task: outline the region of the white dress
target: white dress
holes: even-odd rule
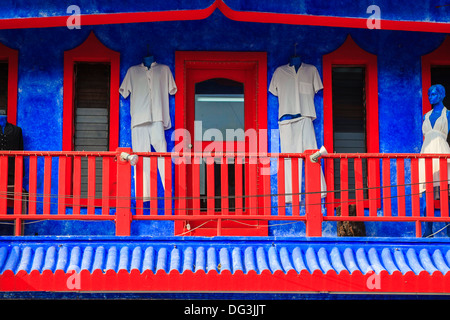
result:
[[[450,147],[447,141],[448,130],[447,109],[444,107],[440,116],[432,127],[429,118],[432,112],[432,110],[427,113],[422,126],[422,130],[424,138],[421,153],[430,154],[450,154]],[[425,176],[425,161],[423,158],[419,160],[419,170],[420,192],[425,192],[425,183],[421,183],[426,181]],[[433,186],[439,186],[440,182],[439,171],[439,159],[433,159]],[[448,173],[450,176],[450,163],[447,161]]]

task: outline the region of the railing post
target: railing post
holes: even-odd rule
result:
[[[116,204],[116,236],[129,236],[130,234],[131,222],[132,216],[130,208],[131,206],[131,170],[130,165],[127,160],[122,160],[120,156],[122,152],[131,153],[133,149],[129,148],[117,148],[116,162],[117,164],[117,188],[116,197],[117,195]]]
[[[318,150],[305,150],[305,188],[306,196],[305,194],[306,212],[306,236],[311,237],[318,237],[322,236],[322,223],[323,219],[321,207],[321,170],[320,161],[315,163],[310,160],[310,156]]]

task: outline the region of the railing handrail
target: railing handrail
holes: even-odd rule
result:
[[[190,216],[195,220],[203,217],[220,221],[233,217],[247,219],[276,220],[303,220],[307,226],[307,235],[320,236],[322,221],[415,221],[418,229],[421,221],[450,221],[448,206],[444,198],[448,196],[448,171],[443,169],[438,180],[429,173],[435,158],[442,164],[447,164],[450,154],[390,153],[332,153],[322,156],[320,162],[314,163],[308,159],[316,150],[308,150],[303,153],[259,153],[235,151],[198,152],[194,151],[168,152],[132,152],[131,148],[119,148],[113,151],[0,151],[0,220],[8,220],[45,219],[78,219],[101,220],[113,218],[121,230],[120,234],[126,235],[132,219],[177,220]],[[221,168],[221,176],[231,170],[240,170],[239,174],[246,174],[244,190],[231,194],[220,194],[222,214],[216,214],[214,201],[218,196],[212,188],[200,197],[199,190],[191,194],[186,192],[187,181],[185,175],[188,169],[199,175],[199,164],[177,163],[173,159],[185,157],[198,158],[247,158],[242,164],[237,161],[235,168]],[[144,199],[142,189],[135,189],[135,196],[131,196],[133,176],[129,164],[119,156],[123,152],[150,159],[153,181],[157,180],[160,157],[166,163],[166,185],[175,184],[175,188],[166,188],[162,197],[153,188],[147,200],[152,200],[151,215],[144,214],[141,207]],[[72,182],[78,184],[75,192],[71,179],[65,180],[64,176],[80,174],[80,158],[88,157],[89,169],[88,186],[96,182],[95,158],[103,158],[103,184],[115,179],[124,183],[117,183],[115,187],[103,188],[101,197],[95,194],[95,186],[90,188],[86,197],[80,195],[80,176]],[[433,194],[433,185],[441,184],[441,199],[439,203],[427,198],[427,210],[424,216],[417,207],[419,202],[419,184],[426,184],[425,194]],[[19,168],[23,166],[26,157],[29,157],[29,205],[34,209],[28,214],[24,214],[20,206],[25,197],[22,191],[23,172]],[[334,166],[343,170],[356,170],[360,177],[354,188],[349,186],[348,172],[343,176],[339,190],[334,190]],[[1,174],[8,165],[8,157],[16,157],[16,177],[14,190],[7,189],[6,176]],[[342,217],[335,216],[334,210],[338,205],[343,207],[354,202],[358,204],[358,216],[349,216],[347,209],[343,209]],[[44,165],[43,191],[38,193],[36,180],[38,167]],[[276,177],[276,183],[267,174],[263,175],[259,170],[271,168],[272,160],[277,162]],[[304,160],[305,189],[301,191],[301,186],[297,180],[300,169],[294,167]],[[290,173],[294,188],[288,192],[285,185],[288,181],[287,164],[281,159],[288,159],[293,163]],[[330,188],[323,192],[320,186],[320,170],[325,170]],[[363,184],[361,159],[367,159],[368,185]],[[427,183],[419,180],[420,159],[424,159],[423,164],[427,171]],[[207,179],[214,179],[214,166],[206,161]],[[6,201],[14,200],[14,215],[6,214]],[[58,158],[58,178],[52,177],[52,161]],[[136,181],[142,181],[142,161],[138,161]],[[413,209],[405,210],[405,197],[411,197]],[[208,202],[207,212],[200,211],[200,198]],[[246,199],[245,204],[236,202],[233,206],[228,203],[229,199]],[[440,206],[444,214],[438,217],[434,213],[435,205]],[[66,214],[66,208],[77,208],[77,214]],[[172,176],[172,164],[181,171],[178,175]],[[43,213],[36,211],[36,203],[44,206]],[[88,207],[88,214],[80,214],[80,207]],[[200,183],[196,179],[191,187],[200,189]],[[93,213],[96,207],[104,210],[101,215]],[[288,205],[285,197],[293,196],[292,204]],[[49,207],[58,205],[57,216]],[[405,176],[411,174],[411,182],[405,183]],[[53,184],[58,184],[58,191],[52,193]],[[350,192],[356,192],[355,199],[349,199]],[[157,199],[164,202],[163,207],[158,208]],[[251,162],[252,158],[261,159],[258,164]],[[136,207],[131,207],[131,200],[136,200]],[[109,210],[115,207],[117,211],[112,215]],[[381,217],[376,214],[379,209],[383,210]],[[37,157],[45,157],[42,162],[37,161]],[[300,214],[300,208],[305,208],[305,214]],[[242,176],[235,183],[243,183]],[[320,198],[322,193],[326,195],[325,200]],[[363,190],[368,190],[368,196],[363,194]],[[393,211],[394,206],[398,206],[398,212]],[[220,182],[223,190],[226,183]],[[274,182],[277,191],[273,192]],[[362,203],[368,201],[369,207]],[[271,159],[270,163],[262,159]],[[336,159],[342,159],[338,165]],[[57,198],[57,204],[51,200]],[[321,211],[326,208],[326,215]],[[131,213],[132,208],[137,214]],[[162,209],[162,215],[157,214]],[[292,209],[292,215],[287,213]],[[352,158],[354,163],[350,166]]]
[[[186,156],[199,157],[222,157],[220,156],[227,157],[239,156],[248,157],[257,157],[276,158],[280,157],[289,158],[305,158],[306,154],[304,153],[281,153],[256,152],[258,153],[236,151],[230,152],[229,151],[223,152],[218,151],[208,152],[191,152],[187,151],[183,152],[177,152],[130,152],[133,154],[149,157],[182,157]],[[95,156],[99,157],[108,156],[113,156],[117,155],[117,151],[48,151],[28,150],[24,151],[10,150],[0,150],[0,156],[4,155],[15,156],[86,156],[84,157]],[[401,158],[450,158],[450,154],[443,154],[405,153],[330,153],[321,157],[324,159],[329,158],[382,158],[388,158],[392,159]]]

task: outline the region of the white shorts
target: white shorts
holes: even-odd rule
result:
[[[284,120],[279,122],[280,138],[280,148],[282,153],[302,153],[307,150],[317,149],[317,144],[314,129],[311,118],[307,117],[301,117],[299,118]],[[285,183],[286,203],[291,203],[293,198],[289,195],[292,191],[291,159],[285,159]],[[302,192],[302,170],[303,162],[300,158],[298,162],[299,182],[299,192]],[[322,170],[321,172],[321,185],[322,197],[326,197],[326,183]]]
[[[156,152],[167,152],[167,146],[164,133],[163,122],[149,122],[133,127],[132,130],[132,148],[134,152],[151,152],[151,147],[152,145]],[[150,196],[150,158],[144,156],[143,161],[143,193],[144,201],[148,201]],[[158,158],[158,169],[163,186],[165,186],[165,169],[164,158]],[[135,172],[135,179],[136,177],[136,170]]]

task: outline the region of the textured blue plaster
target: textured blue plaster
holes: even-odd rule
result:
[[[148,47],[159,63],[167,64],[174,73],[174,58],[176,50],[260,51],[267,52],[268,61],[267,86],[275,69],[279,66],[287,63],[294,50],[294,43],[298,43],[297,52],[305,62],[315,65],[322,75],[322,56],[337,49],[345,40],[348,34],[365,50],[378,56],[379,114],[380,152],[419,152],[422,143],[421,124],[421,56],[436,49],[443,40],[445,35],[424,33],[281,25],[273,24],[243,23],[229,20],[217,11],[206,20],[84,27],[79,30],[70,30],[63,28],[19,30],[0,30],[0,40],[3,44],[19,50],[18,124],[24,131],[25,150],[62,150],[62,140],[63,56],[65,51],[78,46],[84,41],[92,30],[107,47],[120,52],[121,56],[120,77],[121,81],[130,66],[140,63]],[[53,234],[52,228],[57,232],[68,232],[77,234],[76,228],[85,228],[73,222],[47,222],[27,225],[27,234]],[[129,100],[120,98],[119,123],[119,147],[131,147]],[[133,234],[173,234],[173,223],[151,222],[133,222],[132,227]],[[383,227],[379,224],[368,223],[368,233],[380,236],[412,232],[410,228],[397,224],[393,227]],[[315,97],[316,109],[318,117],[314,122],[318,145],[323,144],[323,94],[321,90]],[[304,223],[293,225],[275,226],[268,230],[272,235],[304,235]],[[278,100],[268,92],[268,129],[277,129]],[[96,234],[111,234],[112,228],[105,223],[84,231]],[[53,194],[57,192],[57,164],[52,165]],[[175,98],[170,96],[170,108],[173,126],[175,113]],[[173,129],[165,131],[169,151],[174,147],[170,139]],[[38,173],[38,192],[42,192],[43,171]],[[278,144],[271,141],[268,150],[279,150]],[[272,193],[276,193],[276,178],[272,177]],[[395,166],[391,170],[391,179],[395,182]],[[325,232],[334,232],[334,226],[325,228]],[[272,205],[277,206],[276,199],[272,199]],[[28,186],[27,174],[24,185]],[[41,161],[38,168],[44,168]],[[51,207],[56,210],[56,204]]]

